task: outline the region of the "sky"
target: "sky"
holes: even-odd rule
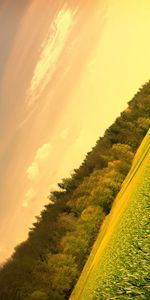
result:
[[[150,42],[149,38],[150,24],[150,0],[144,0],[54,0],[19,0],[0,0],[0,7],[0,262],[6,260],[11,254],[16,245],[27,238],[29,229],[37,216],[48,201],[49,192],[56,188],[61,179],[70,176],[71,172],[80,165],[88,151],[95,145],[96,141],[112,123],[122,110],[126,109],[128,102],[142,85],[149,80],[150,60]]]

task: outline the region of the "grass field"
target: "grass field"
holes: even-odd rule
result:
[[[69,300],[91,300],[135,299],[150,299],[150,262],[149,258],[150,248],[150,228],[149,224],[150,206],[150,138],[149,131],[138,150],[133,161],[133,165],[122,186],[122,188],[114,202],[111,212],[107,217],[101,227],[100,232],[94,245],[88,260],[73,292]]]

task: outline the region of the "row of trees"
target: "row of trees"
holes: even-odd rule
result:
[[[50,202],[41,213],[36,222],[30,230],[28,240],[24,242],[16,248],[12,258],[0,269],[0,300],[61,300],[68,299],[71,292],[81,272],[95,240],[101,224],[108,213],[125,177],[129,170],[131,165],[133,156],[136,150],[150,126],[150,81],[136,94],[132,101],[129,102],[129,106],[106,132],[104,136],[97,141],[96,145],[87,155],[79,169],[75,169],[71,177],[63,180],[58,185],[58,190],[50,194]]]

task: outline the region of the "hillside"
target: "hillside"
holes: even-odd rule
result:
[[[113,204],[116,205],[115,199],[130,169],[134,155],[150,126],[150,81],[142,87],[128,104],[127,108],[106,131],[103,137],[100,137],[91,151],[87,154],[85,159],[79,169],[75,169],[71,177],[63,179],[58,185],[58,189],[49,195],[50,202],[43,210],[37,220],[30,229],[28,239],[24,242],[17,246],[12,256],[4,265],[0,270],[0,300],[63,300],[68,299],[81,273],[99,233],[100,226],[102,230],[93,251],[97,250],[105,232],[110,226],[109,214]],[[136,176],[134,173],[140,161],[141,154],[137,154],[134,160],[134,165],[128,178]],[[120,218],[120,211],[119,207],[115,216],[116,220]],[[140,200],[141,205],[143,205],[140,209],[146,214],[143,202]],[[95,288],[94,277],[90,283],[93,283]],[[112,265],[115,258],[112,254]],[[103,292],[104,294],[107,289],[107,284]],[[131,231],[135,234],[136,228]],[[93,258],[96,252],[92,252]],[[101,289],[101,285],[96,287]],[[100,291],[96,291],[97,296]],[[85,292],[87,296],[87,288]]]
[[[110,299],[150,299],[150,288],[149,284],[150,276],[150,262],[149,257],[150,241],[147,239],[150,234],[149,222],[150,194],[150,129],[148,134],[147,134],[138,150],[133,161],[132,167],[125,180],[120,191],[115,200],[111,211],[104,223],[101,229],[92,251],[78,282],[70,299],[71,300]]]

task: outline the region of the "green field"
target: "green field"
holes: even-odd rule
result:
[[[114,202],[112,209],[102,225],[98,236],[87,262],[72,294],[69,300],[89,300],[104,299],[108,300],[119,299],[150,299],[150,262],[149,258],[150,248],[150,225],[149,227],[150,204],[150,130],[144,139],[134,158],[132,167],[123,184],[122,188]]]

